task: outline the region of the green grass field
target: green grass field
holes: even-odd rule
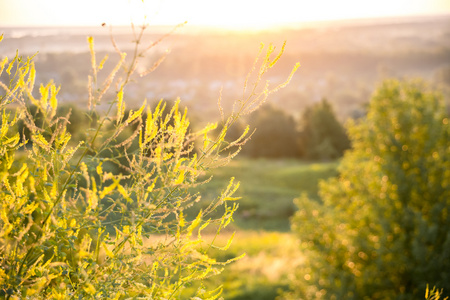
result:
[[[310,163],[296,160],[270,160],[260,159],[256,160],[244,159],[238,159],[225,166],[214,171],[212,181],[206,185],[200,187],[204,203],[211,201],[212,197],[217,197],[218,192],[226,187],[232,176],[241,183],[236,195],[242,197],[239,201],[239,209],[235,217],[235,224],[239,229],[252,230],[280,231],[285,232],[290,231],[289,219],[295,211],[293,199],[305,192],[311,199],[318,199],[318,181],[337,175],[337,162]]]
[[[305,192],[311,199],[317,199],[318,181],[337,175],[337,162],[310,163],[296,160],[263,160],[237,159],[225,167],[215,170],[211,182],[199,188],[203,196],[202,203],[207,203],[213,197],[217,197],[219,191],[227,186],[230,178],[233,177],[242,184],[236,194],[243,198],[238,200],[239,209],[235,215],[235,222],[230,230],[221,235],[217,241],[218,246],[224,246],[233,229],[237,232],[230,248],[226,251],[213,250],[212,255],[217,261],[225,261],[245,253],[245,257],[231,264],[220,275],[207,279],[204,284],[212,287],[222,284],[224,289],[222,296],[226,299],[238,300],[249,299],[267,300],[275,298],[280,290],[286,290],[288,286],[288,277],[299,263],[305,259],[300,251],[296,237],[290,233],[289,219],[296,210],[292,200]]]

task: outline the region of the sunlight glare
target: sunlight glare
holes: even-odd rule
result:
[[[347,0],[300,0],[296,1],[288,0],[267,1],[235,0],[221,1],[199,0],[94,0],[63,1],[53,0],[41,0],[37,2],[32,0],[3,0],[0,3],[0,25],[32,26],[30,25],[46,26],[65,25],[63,26],[96,25],[104,23],[115,25],[129,25],[131,20],[136,24],[148,23],[152,25],[173,25],[186,22],[191,25],[217,27],[227,29],[261,29],[304,22],[323,21],[343,19],[355,19],[379,17],[450,13],[450,0],[383,0],[373,1]]]
[[[443,0],[435,0],[427,2],[423,0],[380,0],[371,2],[356,0],[345,0],[337,1],[333,0],[297,1],[284,0],[270,1],[253,1],[231,0],[223,2],[200,0],[183,1],[169,0],[161,1],[148,1],[136,3],[136,7],[131,9],[138,14],[153,14],[146,19],[152,23],[165,24],[181,23],[185,21],[192,25],[213,27],[234,30],[239,29],[244,30],[263,29],[271,27],[303,22],[324,21],[343,19],[369,18],[382,16],[413,15],[421,12],[425,14],[450,11],[450,3]]]

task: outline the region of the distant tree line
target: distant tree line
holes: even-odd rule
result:
[[[262,157],[267,158],[299,158],[311,160],[330,160],[338,158],[342,156],[345,150],[350,149],[350,142],[345,129],[342,124],[338,121],[330,103],[325,98],[323,100],[306,109],[298,121],[290,114],[279,108],[270,105],[266,105],[251,115],[247,122],[254,131],[252,137],[243,148],[241,153],[246,156],[256,158]],[[242,131],[242,125],[238,124],[235,130],[229,133],[231,139],[235,139],[237,134]]]
[[[254,131],[251,137],[241,151],[241,155],[253,158],[298,158],[310,160],[332,160],[341,157],[346,149],[350,149],[350,142],[344,127],[337,119],[331,105],[327,100],[323,100],[306,109],[298,121],[292,115],[283,110],[272,105],[265,105],[253,114],[245,122],[250,125],[250,130]],[[95,126],[96,120],[89,119],[86,113],[76,106],[71,104],[59,106],[57,114],[62,117],[70,117],[70,122],[66,128],[72,136],[74,142],[83,140],[90,126]],[[232,140],[238,138],[244,127],[244,120],[229,129],[227,139]],[[131,124],[126,132],[117,137],[115,142],[120,144],[137,129],[138,124]],[[29,130],[23,121],[17,124],[17,129],[23,138],[29,140]],[[29,107],[30,116],[38,123],[42,121],[42,117],[35,107]],[[126,168],[126,157],[122,157],[119,164]],[[109,130],[112,125],[106,126],[104,130]],[[147,117],[145,111],[143,115],[144,122]],[[197,127],[193,123],[190,128]],[[125,117],[130,113],[126,110]]]

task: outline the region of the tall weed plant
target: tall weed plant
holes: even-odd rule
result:
[[[97,79],[108,56],[98,62],[92,37],[88,38],[92,68],[88,88],[88,123],[84,141],[74,141],[67,129],[71,121],[70,110],[66,115],[57,114],[59,88],[52,82],[35,87],[36,72],[32,57],[24,58],[18,54],[12,59],[5,57],[1,60],[0,71],[8,74],[9,81],[0,83],[0,108],[1,112],[0,153],[0,297],[8,299],[119,299],[131,298],[170,299],[179,298],[184,288],[197,281],[199,287],[191,297],[195,299],[217,299],[221,292],[221,287],[207,291],[201,284],[203,279],[217,274],[237,257],[224,262],[218,262],[208,255],[213,248],[225,250],[231,244],[216,245],[215,239],[233,220],[233,214],[238,208],[235,193],[240,185],[231,178],[229,183],[206,208],[197,210],[194,217],[187,216],[185,209],[193,207],[200,197],[195,188],[199,185],[208,183],[208,172],[229,162],[240,151],[225,151],[231,147],[243,144],[248,137],[248,127],[239,138],[230,143],[224,141],[228,130],[241,116],[251,112],[261,105],[271,93],[286,85],[298,67],[297,65],[284,83],[273,87],[264,82],[263,75],[275,65],[283,52],[284,44],[279,54],[272,58],[275,47],[262,45],[244,85],[242,98],[236,101],[233,111],[226,117],[222,110],[221,133],[210,139],[211,133],[218,125],[211,124],[196,132],[189,130],[189,121],[186,110],[180,112],[179,101],[169,110],[163,100],[154,108],[144,102],[140,108],[125,114],[127,85],[136,78],[139,61],[155,44],[142,48],[142,38],[146,25],[139,29],[132,27],[136,37],[135,48],[130,58],[113,43],[120,58],[102,83]],[[16,126],[22,121],[29,132],[26,137]],[[33,106],[37,107],[40,122],[36,122],[35,114],[29,110]],[[157,68],[161,58],[148,72]],[[99,110],[99,104],[108,108]],[[204,235],[205,230],[212,234]]]

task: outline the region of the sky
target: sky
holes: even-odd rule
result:
[[[113,0],[0,0],[0,31],[2,26],[71,26],[75,25],[90,26],[97,26],[103,23],[110,25],[127,25],[132,21],[138,24],[144,22],[154,25],[174,25],[187,21],[190,25],[211,26],[215,27],[251,29],[264,27],[279,26],[302,22],[401,16],[412,16],[442,14],[450,14],[450,0],[300,0],[219,0]]]

